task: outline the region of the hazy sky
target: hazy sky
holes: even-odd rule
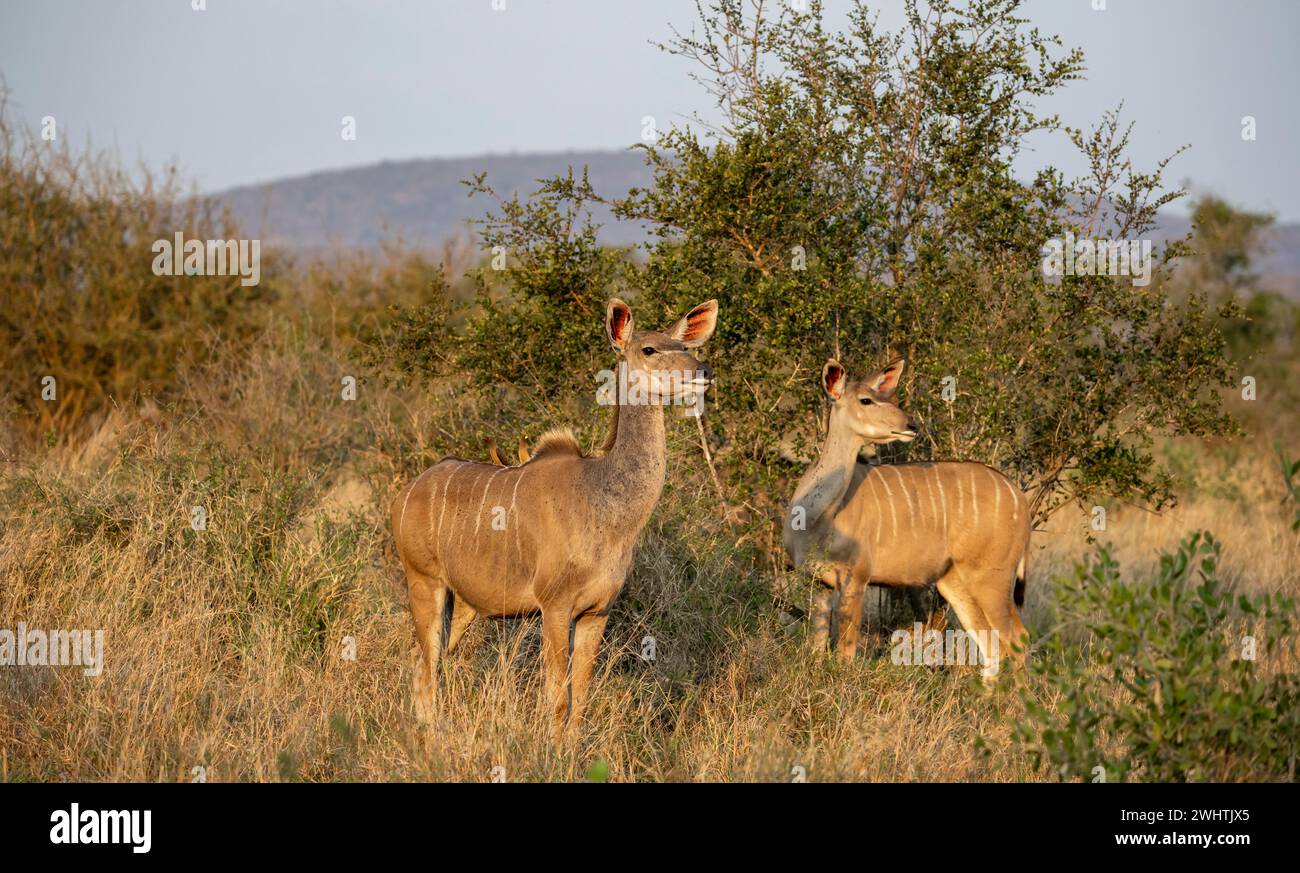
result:
[[[60,137],[116,149],[124,159],[158,165],[174,158],[206,190],[388,159],[502,152],[623,147],[638,140],[643,116],[654,116],[660,127],[711,108],[708,96],[686,76],[689,66],[648,44],[667,35],[669,22],[686,29],[694,17],[694,0],[504,0],[505,10],[494,11],[492,0],[429,0],[422,2],[307,0],[207,0],[207,11],[192,11],[191,0],[0,0],[0,66],[18,116],[34,126],[47,114],[57,119]],[[1127,118],[1137,120],[1131,155],[1144,168],[1186,142],[1193,146],[1171,166],[1169,178],[1221,193],[1240,206],[1274,211],[1284,220],[1300,220],[1300,100],[1299,3],[1288,0],[1105,0],[1105,11],[1093,11],[1093,0],[1031,0],[1026,15],[1042,29],[1086,50],[1089,73],[1048,106],[1070,124],[1086,126],[1123,99]],[[1022,169],[1049,162],[1069,171],[1081,169],[1063,138],[1040,142]],[[898,0],[874,3],[886,25],[899,21]],[[1257,118],[1257,141],[1243,142],[1240,128],[1245,114]],[[357,140],[343,141],[340,118],[355,116]],[[839,20],[847,3],[830,1],[831,21]]]

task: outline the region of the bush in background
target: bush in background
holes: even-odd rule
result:
[[[28,436],[38,433],[58,441],[85,435],[111,404],[132,405],[145,398],[165,398],[177,389],[177,371],[206,357],[212,337],[245,342],[261,328],[264,303],[275,297],[279,277],[272,258],[263,257],[260,285],[245,288],[237,276],[158,276],[153,273],[153,243],[182,231],[186,239],[237,239],[240,231],[211,202],[182,195],[174,169],[157,175],[141,167],[135,177],[108,155],[48,142],[15,125],[0,92],[0,253],[0,365],[7,377],[0,396],[7,418]],[[42,400],[42,378],[56,379],[56,399]]]
[[[1172,299],[1167,289],[1170,260],[1186,250],[1177,245],[1152,252],[1150,284],[1136,285],[1128,276],[1042,275],[1042,247],[1069,231],[1079,238],[1141,239],[1151,232],[1157,211],[1183,194],[1162,189],[1163,162],[1151,173],[1134,169],[1127,158],[1128,130],[1113,111],[1088,133],[1035,114],[1031,105],[1081,75],[1082,55],[1023,25],[1014,2],[908,4],[904,28],[884,33],[865,4],[854,4],[846,31],[825,29],[820,2],[767,19],[736,0],[705,5],[691,37],[678,37],[665,48],[692,61],[723,113],[718,129],[675,128],[644,147],[654,184],[607,200],[574,174],[543,181],[534,197],[502,203],[482,227],[483,248],[498,262],[480,270],[480,305],[470,317],[458,361],[480,385],[504,382],[545,398],[591,398],[591,374],[610,360],[600,325],[604,301],[613,292],[631,298],[639,323],[654,326],[704,298],[719,298],[722,317],[708,352],[720,376],[705,422],[729,494],[777,543],[781,502],[820,438],[818,372],[832,353],[861,375],[894,354],[909,358],[903,400],[925,424],[925,438],[886,451],[902,458],[980,459],[1007,472],[1034,495],[1040,519],[1067,502],[1118,498],[1159,508],[1172,502],[1171,477],[1151,451],[1158,435],[1214,435],[1234,432],[1216,389],[1233,382],[1220,311],[1200,292]],[[1014,176],[1011,164],[1030,136],[1067,135],[1086,158],[1090,172],[1072,183],[1051,168],[1024,182]],[[652,230],[644,260],[600,247],[584,207],[595,201]],[[472,191],[491,192],[481,177],[470,182]]]

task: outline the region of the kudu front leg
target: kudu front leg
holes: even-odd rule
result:
[[[855,572],[845,578],[841,596],[837,624],[838,637],[836,646],[838,659],[843,663],[850,663],[855,657],[859,638],[865,592],[867,588],[867,580]]]
[[[566,608],[543,611],[543,637],[542,654],[544,678],[544,699],[550,721],[550,733],[553,740],[559,742],[563,737],[571,705],[571,632],[573,625],[570,610]]]
[[[814,596],[809,643],[812,650],[816,652],[823,652],[827,649],[832,629],[834,613],[838,605],[839,592],[818,580],[818,588]]]
[[[603,639],[603,633],[608,620],[608,608],[598,613],[588,613],[578,618],[574,630],[571,660],[572,685],[571,706],[568,726],[571,733],[576,733],[585,714],[588,692],[595,659]]]
[[[815,574],[817,589],[814,596],[811,618],[810,646],[814,652],[826,652],[834,629],[835,616],[840,604],[842,582],[846,574],[838,567],[831,566],[822,568]]]

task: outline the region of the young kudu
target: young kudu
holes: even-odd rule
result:
[[[917,588],[933,583],[952,606],[964,630],[975,635],[987,677],[997,670],[1000,657],[1011,653],[1022,663],[1028,636],[1015,607],[1023,603],[1025,566],[1030,532],[1030,507],[1026,496],[1002,474],[980,463],[935,462],[883,465],[857,464],[861,445],[911,441],[916,435],[915,425],[894,401],[904,363],[900,358],[866,380],[850,382],[843,367],[833,359],[824,366],[821,383],[832,404],[827,435],[818,461],[801,477],[786,520],[784,541],[794,567],[808,565],[821,584],[814,608],[811,641],[818,650],[826,647],[837,605],[837,653],[842,660],[851,660],[856,650],[864,591],[868,584]]]
[[[541,436],[526,462],[513,468],[446,457],[397,494],[392,507],[393,531],[407,580],[410,606],[420,651],[414,682],[415,713],[422,722],[432,721],[437,699],[437,679],[440,657],[453,649],[475,616],[512,616],[542,612],[544,688],[556,737],[581,719],[596,655],[611,606],[631,567],[633,545],[661,495],[666,467],[664,404],[697,402],[712,381],[712,371],[690,352],[708,340],[716,327],[717,301],[698,305],[665,332],[635,331],[630,307],[615,298],[607,309],[606,334],[619,357],[620,385],[633,384],[646,390],[617,392],[616,429],[601,457],[584,456],[572,434],[563,430]]]

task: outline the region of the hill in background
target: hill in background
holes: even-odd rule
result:
[[[213,195],[230,206],[241,226],[268,243],[307,252],[333,248],[370,248],[396,236],[417,247],[435,246],[455,236],[473,236],[466,221],[482,217],[492,204],[486,197],[469,198],[461,181],[486,171],[488,183],[503,197],[528,195],[538,188],[537,180],[587,166],[593,188],[604,197],[622,196],[629,188],[649,186],[652,177],[639,152],[630,150],[516,154],[387,161],[362,167],[325,171],[233,189]],[[1300,300],[1300,224],[1278,224],[1269,231],[1268,247],[1255,266],[1265,285]],[[602,224],[601,239],[610,245],[627,245],[646,239],[646,231],[639,224],[614,220],[607,210],[597,205],[592,216]],[[1160,240],[1183,237],[1191,227],[1187,217],[1165,214],[1155,237]]]
[[[638,152],[574,152],[563,153],[486,155],[463,158],[436,158],[382,163],[355,168],[328,171],[232,189],[214,196],[230,205],[241,225],[267,242],[308,250],[334,246],[367,248],[397,236],[416,246],[435,246],[454,236],[470,235],[467,220],[481,218],[493,205],[489,197],[470,197],[462,181],[486,171],[488,184],[505,199],[517,192],[524,198],[538,188],[537,180],[565,173],[571,165],[578,173],[585,164],[593,188],[604,196],[622,196],[631,187],[648,185],[652,177]],[[614,245],[630,244],[646,237],[640,225],[615,221],[606,209],[597,205],[592,215],[603,224],[602,239]]]

